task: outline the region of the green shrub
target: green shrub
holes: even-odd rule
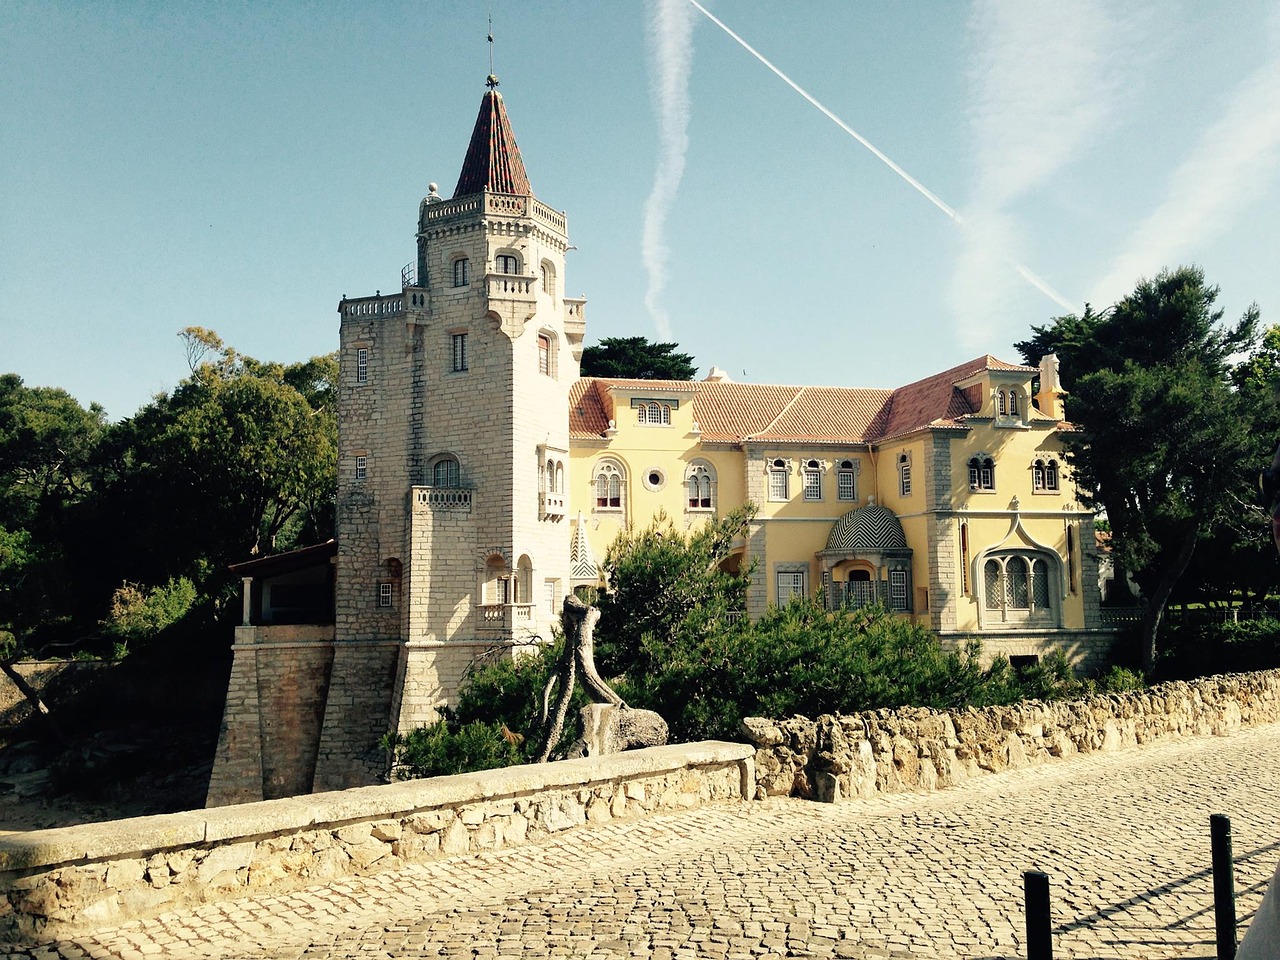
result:
[[[182,619],[191,611],[197,600],[197,591],[193,582],[185,577],[170,578],[165,584],[147,589],[138,584],[125,583],[114,592],[108,617],[101,624],[104,634],[115,642],[114,659],[120,659],[126,654],[129,642],[144,643],[153,639],[167,628]]]
[[[384,736],[380,744],[384,749],[393,751],[394,778],[402,780],[448,775],[507,766],[520,762],[521,758],[517,746],[504,736],[502,724],[476,721],[468,724],[451,724],[445,719],[430,726],[419,727],[406,734]]]
[[[1118,665],[1113,665],[1098,679],[1098,686],[1101,691],[1108,693],[1119,693],[1143,690],[1147,686],[1141,672]]]

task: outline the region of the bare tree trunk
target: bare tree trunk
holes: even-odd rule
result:
[[[1199,533],[1198,527],[1193,527],[1185,535],[1175,555],[1158,580],[1156,587],[1143,612],[1141,635],[1144,673],[1150,678],[1154,670],[1157,654],[1156,639],[1169,597],[1178,580],[1185,571],[1194,552]]]
[[[48,707],[38,693],[15,668],[13,659],[0,659],[0,670],[11,680],[57,742],[61,744],[65,743],[65,739],[61,732]]]

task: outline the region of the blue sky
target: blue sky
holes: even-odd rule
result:
[[[686,0],[599,2],[169,3],[3,0],[0,24],[0,369],[105,405],[112,418],[127,416],[187,373],[178,331],[189,324],[212,328],[238,350],[263,359],[298,360],[336,348],[338,299],[398,288],[400,267],[414,258],[415,213],[430,180],[451,195],[488,74],[486,12],[493,11],[496,71],[536,195],[568,213],[572,243],[565,292],[588,297],[588,343],[607,336],[671,337],[699,361],[753,382],[886,387],[905,383],[985,352],[1016,360],[1012,344],[1071,305],[1110,303],[1161,267],[1196,262],[1221,289],[1229,319],[1256,300],[1266,322],[1280,322],[1280,3],[1159,0],[870,4],[704,0],[705,7],[961,218],[954,219],[786,84]]]

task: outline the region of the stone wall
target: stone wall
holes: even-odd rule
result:
[[[644,749],[601,758],[563,761],[158,816],[32,832],[0,838],[0,939],[48,939],[198,903],[267,891],[283,891],[352,874],[374,872],[434,858],[524,844],[584,824],[750,798],[755,792],[751,747],[742,744],[709,742]]]
[[[1241,727],[1280,720],[1280,670],[1259,673],[1217,676],[1190,682],[1170,682],[1139,692],[1095,696],[1080,700],[1052,702],[1028,701],[1014,705],[946,711],[917,708],[872,711],[848,716],[797,717],[783,721],[749,718],[742,723],[748,738],[755,746],[756,796],[791,795],[830,802],[880,793],[939,790],[976,776],[1068,758],[1076,754],[1113,751],[1177,737],[1231,733]]]

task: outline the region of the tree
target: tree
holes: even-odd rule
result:
[[[598,345],[584,348],[581,362],[581,372],[583,376],[614,378],[664,380],[692,380],[697,370],[692,354],[677,353],[678,343],[652,343],[642,336],[621,338],[604,338]]]
[[[1246,480],[1256,460],[1247,416],[1232,382],[1231,356],[1249,348],[1255,341],[1258,311],[1252,306],[1234,326],[1222,326],[1222,310],[1214,310],[1219,288],[1207,285],[1200,268],[1184,267],[1139,282],[1133,292],[1107,311],[1057,318],[1050,326],[1034,327],[1032,339],[1015,345],[1029,364],[1050,351],[1059,354],[1070,389],[1067,414],[1078,429],[1063,440],[1085,506],[1104,508],[1113,530],[1116,558],[1122,568],[1132,572],[1143,593],[1142,648],[1144,669],[1149,673],[1155,668],[1158,632],[1169,597],[1189,563],[1198,543],[1220,528],[1242,501]]]

